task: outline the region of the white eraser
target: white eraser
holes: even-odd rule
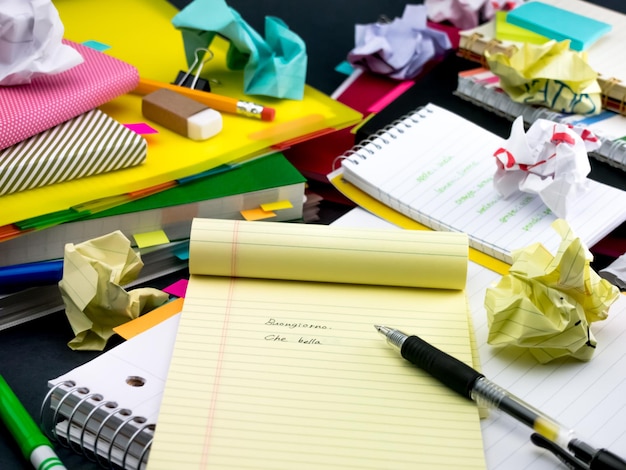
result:
[[[205,105],[174,91],[166,89],[161,89],[142,97],[142,112],[145,117],[169,129],[193,140],[205,140],[219,133],[222,129],[222,115],[216,110],[209,108]]]
[[[188,137],[194,140],[205,140],[219,133],[222,129],[222,115],[217,111],[211,108],[207,108],[191,116],[187,120],[187,129]]]

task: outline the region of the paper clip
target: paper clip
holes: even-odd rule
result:
[[[177,85],[209,92],[211,91],[209,80],[200,77],[204,64],[213,59],[214,55],[209,49],[203,48],[197,48],[194,53],[194,60],[187,71],[188,72],[179,71],[175,83]],[[197,67],[195,73],[192,78],[192,74]],[[205,54],[201,54],[202,51]]]

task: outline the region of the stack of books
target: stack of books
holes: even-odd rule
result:
[[[65,35],[81,48],[89,41],[108,46],[106,54],[91,49],[107,59],[133,65],[135,72],[133,84],[115,97],[110,97],[91,112],[144,141],[145,155],[140,164],[72,179],[48,181],[0,194],[0,271],[19,268],[34,280],[38,264],[62,260],[65,243],[78,243],[120,228],[138,250],[155,250],[154,246],[144,244],[142,235],[158,232],[165,245],[188,240],[191,218],[202,217],[278,221],[301,221],[305,216],[315,217],[318,198],[305,195],[305,178],[277,151],[325,131],[346,128],[360,121],[361,113],[306,85],[302,101],[243,96],[243,74],[226,68],[227,42],[219,37],[211,44],[212,60],[204,64],[202,75],[216,84],[212,91],[223,96],[254,102],[275,109],[275,119],[268,121],[243,115],[222,113],[223,125],[221,132],[205,141],[194,141],[146,119],[141,112],[142,96],[128,92],[133,90],[140,76],[164,84],[172,82],[180,70],[187,68],[181,32],[174,28],[170,21],[178,11],[166,1],[139,1],[130,6],[117,2],[106,7],[94,0],[78,4],[59,3],[57,7],[65,28]],[[146,36],[133,25],[123,26],[124,22],[143,17],[158,34]],[[100,21],[84,21],[98,16],[109,16],[121,26],[113,30]],[[5,284],[3,295],[18,295],[20,286]],[[155,131],[142,137],[130,130],[144,125]],[[147,51],[159,51],[159,60],[154,60]],[[75,126],[68,133],[76,135]]]

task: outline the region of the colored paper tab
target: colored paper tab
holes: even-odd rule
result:
[[[163,291],[169,294],[180,298],[184,298],[188,283],[188,280],[182,279],[163,289]]]
[[[245,219],[250,221],[268,219],[277,215],[273,212],[264,211],[261,207],[258,208],[242,211],[240,213]]]
[[[163,230],[156,230],[158,231],[147,232],[133,235],[138,247],[143,248],[169,243],[170,241],[167,236]]]
[[[145,331],[167,319],[181,312],[183,307],[184,302],[184,298],[178,298],[164,304],[137,318],[116,327],[112,329],[118,335],[127,340]]]
[[[131,130],[140,135],[157,134],[159,131],[144,122],[137,123],[128,123],[123,125]]]
[[[102,52],[107,50],[111,48],[111,46],[94,40],[87,40],[82,43],[83,45],[91,48],[98,51]]]
[[[288,209],[292,208],[293,206],[289,200],[282,200],[284,201],[279,201],[272,203],[261,204],[261,206],[260,206],[262,210],[268,212],[277,210]]]

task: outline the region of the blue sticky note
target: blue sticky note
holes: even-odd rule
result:
[[[507,13],[506,21],[512,24],[529,30],[557,41],[570,40],[570,48],[577,51],[585,50],[602,36],[611,30],[611,25],[573,12],[538,1],[524,3]]]
[[[112,47],[108,45],[94,40],[88,40],[82,43],[84,45],[93,49],[103,52],[111,48],[109,47]]]

